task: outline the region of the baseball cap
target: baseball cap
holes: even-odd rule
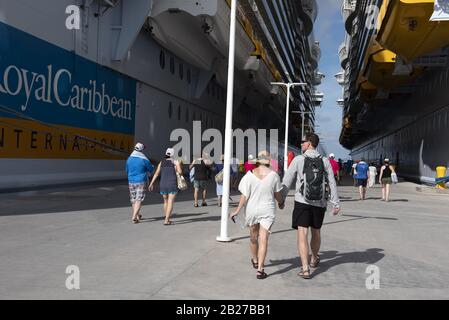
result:
[[[329,158],[335,158],[335,155],[332,153],[330,153],[329,156]]]
[[[164,153],[168,156],[170,156],[170,157],[174,155],[174,149],[172,148],[167,148],[166,151],[166,153]]]
[[[136,151],[143,151],[145,149],[145,145],[142,143],[138,142],[138,144],[137,142],[134,148]]]

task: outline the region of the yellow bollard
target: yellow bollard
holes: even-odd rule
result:
[[[437,167],[436,168],[436,177],[438,178],[442,178],[446,176],[446,172],[447,168],[444,166],[439,166]],[[448,189],[446,188],[446,184],[445,182],[441,182],[436,185],[436,188],[441,189]]]

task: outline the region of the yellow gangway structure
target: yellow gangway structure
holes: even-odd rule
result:
[[[449,45],[449,21],[429,21],[434,9],[435,0],[385,0],[382,9],[386,8],[386,11],[382,10],[381,15],[385,14],[382,21],[382,24],[377,36],[377,41],[385,48],[401,56],[406,62],[410,62],[414,59]]]

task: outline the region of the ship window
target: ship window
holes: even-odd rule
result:
[[[170,60],[170,71],[173,75],[175,72],[175,62],[173,57],[171,57]]]
[[[178,105],[178,119],[180,122],[181,118],[181,107],[182,106]]]
[[[190,85],[191,81],[191,72],[189,68],[187,71],[186,79],[187,77],[187,81]]]
[[[173,107],[172,102],[169,102],[169,106],[168,111],[169,119],[171,119],[173,110]]]
[[[186,108],[185,119],[186,123],[188,123],[189,119],[189,112],[188,107]]]
[[[183,68],[183,64],[181,62],[179,65],[179,76],[181,80],[183,80],[184,72]]]
[[[161,69],[164,69],[165,67],[165,54],[163,50],[161,50],[160,55],[160,65]]]

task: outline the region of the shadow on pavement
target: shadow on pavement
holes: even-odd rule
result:
[[[317,269],[312,272],[312,277],[315,277],[320,274],[327,271],[333,267],[343,264],[352,263],[357,263],[374,264],[382,259],[386,255],[382,252],[385,250],[378,248],[371,248],[364,251],[358,251],[354,252],[340,253],[337,251],[325,251],[320,254],[321,261]],[[285,273],[293,269],[301,267],[299,257],[294,258],[278,260],[270,260],[270,263],[265,265],[265,267],[269,267],[283,265],[287,266],[270,274],[270,276]]]
[[[221,220],[221,216],[218,216],[214,215],[216,216],[212,216],[197,218],[193,219],[181,220],[173,220],[174,224],[180,225],[181,224],[195,223],[199,222],[214,221],[219,221]]]
[[[193,213],[181,214],[173,213],[170,218],[170,220],[176,219],[180,219],[193,216],[198,216],[203,215],[209,213],[207,212],[202,212],[200,213]],[[162,216],[154,217],[143,217],[141,220],[142,223],[151,222],[163,221],[165,220],[165,216],[161,215]],[[179,221],[174,221],[172,222],[176,223]]]
[[[317,269],[312,272],[312,277],[315,277],[322,273],[327,271],[333,267],[343,264],[350,263],[355,263],[374,264],[376,263],[385,257],[384,250],[380,248],[370,248],[365,251],[361,251],[342,253],[338,253],[338,251],[325,251],[320,254],[321,261]]]
[[[343,202],[354,202],[363,201],[358,198],[344,197],[340,197],[340,201]],[[389,200],[389,202],[409,202],[409,200],[407,199],[391,199],[393,200]],[[368,197],[364,199],[366,200],[364,201],[369,200],[380,200],[383,198],[379,197]]]
[[[327,225],[345,222],[357,220],[368,219],[390,220],[397,221],[395,220],[400,220],[396,218],[384,217],[378,217],[364,216],[354,215],[342,214],[341,217],[354,217],[353,219],[349,219],[336,221],[328,222],[323,223],[323,225]]]
[[[322,223],[325,225],[340,223],[358,220],[366,219],[370,219],[387,220],[395,221],[399,220],[398,218],[382,217],[363,216],[357,215],[342,214],[341,217],[353,217],[353,219],[349,219],[336,221]],[[281,233],[295,231],[295,229],[291,228],[288,229],[273,231],[270,236],[270,237],[276,234]],[[249,235],[237,238],[233,238],[233,241],[243,240],[245,239],[249,239]],[[219,216],[217,220],[219,220]]]
[[[398,220],[397,218],[383,217],[371,217],[356,215],[342,214],[342,216],[352,217],[369,218],[375,219],[388,220]],[[345,221],[347,221],[346,219]]]
[[[112,181],[105,183],[88,183],[84,185],[68,185],[56,187],[22,191],[15,193],[0,193],[0,216],[41,214],[46,213],[64,213],[80,211],[124,208],[122,209],[131,211],[131,207],[129,199],[128,181]],[[154,192],[146,192],[146,196],[142,204],[144,208],[149,205],[163,205],[163,200],[158,191],[159,189],[157,184]],[[193,189],[190,183],[188,190],[178,192],[175,203],[183,201],[191,201],[193,209]],[[211,204],[217,204],[215,182],[209,181],[207,185],[207,202]],[[239,200],[239,192],[231,192],[234,202]],[[238,205],[235,203],[230,203],[230,208]]]

